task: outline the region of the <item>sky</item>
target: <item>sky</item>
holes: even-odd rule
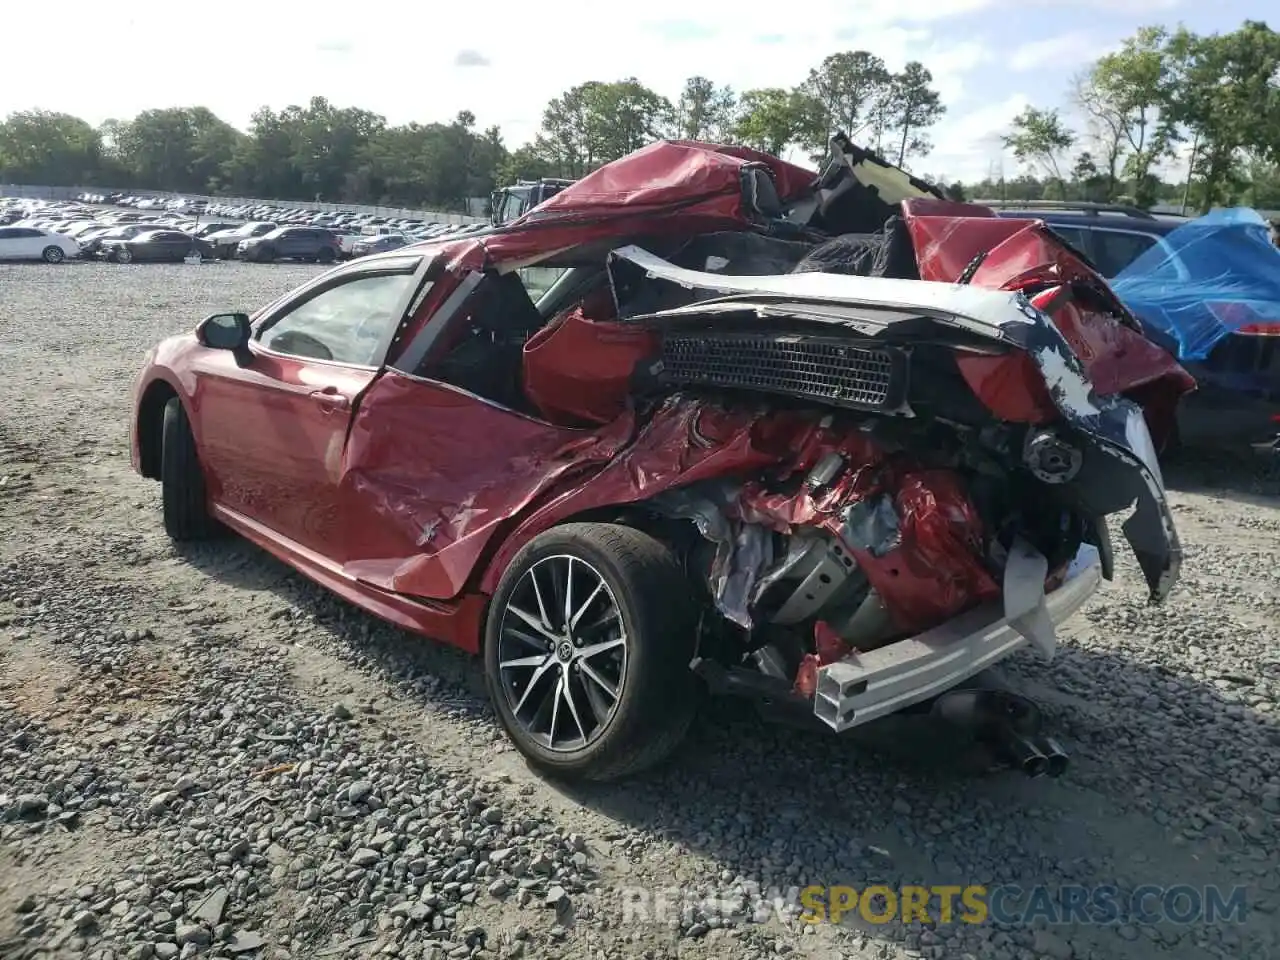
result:
[[[1066,106],[1070,76],[1146,23],[1183,24],[1200,32],[1230,31],[1246,19],[1263,19],[1273,0],[848,0],[812,0],[795,6],[738,0],[643,0],[635,4],[559,0],[547,6],[496,0],[481,5],[433,0],[218,1],[208,6],[133,0],[122,6],[91,0],[60,0],[55,20],[43,4],[9,3],[0,15],[5,81],[0,81],[0,117],[19,109],[39,108],[73,113],[95,124],[150,108],[203,105],[242,129],[258,106],[282,107],[322,95],[337,105],[370,108],[393,123],[446,121],[469,108],[480,126],[499,125],[512,148],[533,138],[547,102],[576,83],[634,77],[674,101],[689,75],[700,74],[737,89],[798,84],[828,53],[864,48],[880,55],[892,70],[915,58],[931,70],[948,112],[930,134],[936,149],[912,163],[914,172],[966,180],[980,179],[1001,162],[1000,138],[1023,105]],[[1012,157],[1005,157],[1006,176],[1018,170]]]

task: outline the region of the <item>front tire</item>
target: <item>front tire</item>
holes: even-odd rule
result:
[[[45,262],[53,264],[61,263],[65,258],[65,253],[59,246],[53,245],[48,245],[42,252],[42,258]]]
[[[184,408],[177,397],[169,399],[164,409],[162,433],[161,468],[163,518],[166,534],[175,541],[206,539],[216,533],[217,526],[207,509],[207,488],[194,437]]]
[[[115,252],[115,259],[117,263],[126,264],[132,263],[134,258],[132,252],[127,248],[122,247]]]
[[[565,779],[616,780],[647,768],[670,756],[686,734],[695,712],[697,687],[689,666],[695,652],[697,621],[693,592],[670,548],[637,529],[613,524],[571,523],[543,532],[521,550],[503,574],[489,608],[484,639],[487,687],[502,727],[533,767]]]

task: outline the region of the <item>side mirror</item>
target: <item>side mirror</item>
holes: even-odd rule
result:
[[[249,316],[243,313],[225,313],[211,315],[201,322],[196,329],[196,335],[200,343],[209,348],[230,350],[238,352],[247,347],[252,331]]]

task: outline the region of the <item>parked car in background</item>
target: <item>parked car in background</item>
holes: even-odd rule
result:
[[[238,228],[241,224],[213,221],[198,224],[193,231],[196,236],[204,238],[208,238],[213,234]]]
[[[1219,210],[1198,219],[1153,213],[1127,205],[1036,201],[1006,203],[980,201],[1004,217],[1041,219],[1092,262],[1131,311],[1143,322],[1147,337],[1173,354],[1196,379],[1199,387],[1179,406],[1174,444],[1248,446],[1266,454],[1280,449],[1280,299],[1280,253],[1270,241],[1267,222],[1253,210]]]
[[[126,240],[147,232],[169,228],[164,223],[132,223],[110,228],[95,235],[90,231],[90,236],[82,243],[84,256],[96,256],[106,242],[118,240]]]
[[[283,227],[258,236],[241,240],[237,246],[237,258],[257,262],[268,262],[285,259],[304,260],[322,263],[331,263],[339,259],[341,252],[338,240],[331,231],[319,228],[303,227]]]
[[[99,255],[109,262],[125,263],[140,262],[180,262],[190,255],[196,254],[205,259],[213,259],[213,247],[208,242],[177,230],[154,230],[126,238],[109,239],[100,244]]]
[[[277,223],[266,221],[252,221],[233,227],[206,235],[205,239],[215,247],[215,256],[222,259],[235,259],[240,241],[262,236],[279,228]]]
[[[1280,252],[1271,240],[1267,221],[1250,208],[1218,210],[1177,227],[1126,267],[1111,281],[1115,292],[1144,325],[1147,337],[1172,352],[1197,380],[1199,389],[1181,405],[1178,422],[1180,439],[1190,444],[1219,443],[1252,445],[1259,453],[1280,454]]]
[[[388,233],[364,238],[352,245],[351,253],[353,257],[358,257],[395,250],[406,245],[410,241],[403,234]]]
[[[100,221],[96,220],[88,220],[77,223],[66,230],[64,235],[79,240],[94,231],[104,229]]]
[[[1110,280],[1172,231],[1189,220],[1185,217],[1169,214],[1155,214],[1132,205],[1065,201],[1033,201],[1019,202],[982,200],[975,203],[990,207],[1001,217],[1040,219],[1051,225],[1056,233],[1089,258],[1100,274]]]
[[[0,260],[43,260],[50,263],[59,263],[68,258],[79,256],[81,252],[80,246],[74,239],[46,229],[22,226],[0,226]]]

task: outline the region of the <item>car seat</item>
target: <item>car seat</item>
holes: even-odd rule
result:
[[[524,395],[546,421],[569,426],[607,424],[625,411],[634,369],[640,361],[657,353],[658,341],[653,332],[635,325],[595,317],[613,317],[612,298],[607,287],[557,316],[524,344],[521,373]]]

